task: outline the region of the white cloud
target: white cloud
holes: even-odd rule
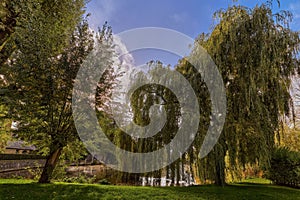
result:
[[[125,94],[126,89],[129,87],[132,74],[133,72],[134,74],[135,64],[134,58],[133,56],[128,50],[126,46],[121,40],[121,38],[116,35],[113,36],[113,37],[116,55],[116,57],[114,59],[114,65],[120,67],[120,71],[124,72],[124,73],[119,79],[120,83],[119,84],[118,90],[119,94],[121,93]],[[121,95],[121,97],[118,97],[124,100],[125,96],[124,95]]]
[[[106,21],[110,22],[113,18],[114,14],[116,13],[120,6],[120,3],[117,4],[116,1],[110,0],[94,0],[87,5],[87,12],[92,14],[89,20],[90,23],[93,28],[101,27],[104,23]]]
[[[114,35],[113,41],[114,39],[115,50],[118,56],[120,57],[116,58],[115,59],[115,63],[122,66],[122,68],[124,68],[128,70],[129,68],[134,66],[134,58],[130,52],[129,53],[126,46],[121,40],[119,36]]]

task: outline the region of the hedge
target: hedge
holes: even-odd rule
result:
[[[270,162],[270,166],[267,173],[267,178],[269,178],[274,183],[278,185],[281,185],[295,187],[300,187],[300,152],[292,151],[285,147],[280,147],[282,148],[276,148],[273,153]]]

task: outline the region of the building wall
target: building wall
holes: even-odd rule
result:
[[[45,163],[45,160],[43,159],[39,160],[0,160],[0,178],[13,178],[19,176],[21,176],[27,178],[31,178],[35,175],[34,174],[33,172],[43,167]]]

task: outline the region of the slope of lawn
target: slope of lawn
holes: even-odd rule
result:
[[[64,183],[44,184],[38,184],[29,180],[22,180],[0,179],[0,199],[3,200],[9,199],[20,200],[44,200],[49,199],[56,200],[73,199],[71,200],[94,199],[152,199],[216,199],[228,199],[232,200],[237,199],[260,199],[264,200],[269,199],[276,200],[274,199],[293,200],[300,199],[300,190],[284,187],[270,185],[268,181],[260,180],[254,180],[230,185],[223,188],[211,185],[203,186],[179,187],[145,187],[123,186],[113,186],[81,184],[68,184]]]

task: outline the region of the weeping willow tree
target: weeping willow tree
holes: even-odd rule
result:
[[[150,119],[151,106],[157,105],[160,110],[164,109],[166,116],[166,120],[164,126],[152,137],[137,139],[137,152],[142,152],[144,153],[158,150],[170,143],[177,134],[180,124],[180,106],[177,97],[170,89],[165,86],[167,82],[173,84],[177,81],[174,76],[171,80],[168,74],[173,72],[172,71],[169,66],[165,66],[159,61],[150,61],[148,64],[149,68],[148,75],[151,82],[159,82],[162,84],[151,84],[143,86],[134,92],[131,98],[131,106],[134,114],[133,119],[135,123],[141,126],[148,125],[152,119]],[[152,172],[143,174],[147,177],[161,178],[165,176],[167,179],[171,179],[171,183],[174,185],[179,185],[180,175],[181,175],[180,166],[184,159],[178,159],[174,162],[165,168]],[[170,153],[176,150],[176,146],[170,146]],[[144,79],[144,76],[138,78]],[[161,182],[155,184],[161,185]],[[181,157],[184,158],[185,154]],[[147,165],[153,164],[152,162]]]
[[[267,165],[275,143],[278,139],[282,116],[288,113],[291,105],[291,100],[289,92],[290,76],[296,72],[298,65],[297,57],[299,39],[298,34],[288,29],[291,16],[289,12],[272,13],[270,2],[251,9],[240,6],[233,6],[224,11],[217,12],[215,16],[218,21],[211,34],[199,36],[195,42],[195,46],[189,58],[194,63],[201,62],[201,55],[197,48],[198,44],[205,48],[217,65],[225,83],[227,98],[227,118],[221,137],[213,150],[205,159],[199,160],[198,155],[204,138],[210,122],[211,103],[209,93],[201,76],[186,59],[181,60],[176,67],[177,71],[183,74],[191,84],[196,94],[199,98],[200,116],[198,135],[190,148],[182,157],[166,168],[150,173],[135,175],[121,173],[121,181],[129,182],[131,178],[137,179],[142,176],[151,177],[166,177],[172,179],[172,183],[177,183],[187,167],[191,173],[198,175],[202,181],[210,180],[219,185],[225,185],[226,172],[234,173],[249,164]],[[132,117],[135,124],[142,126],[148,125],[150,121],[149,109],[155,104],[163,106],[167,114],[166,124],[162,130],[151,138],[138,138],[131,137],[117,127],[115,121],[105,115],[100,124],[106,125],[107,134],[114,143],[121,148],[133,152],[151,152],[163,147],[173,139],[180,124],[180,107],[173,93],[166,88],[155,84],[142,86],[134,92],[130,100],[133,116],[124,116],[124,118]],[[161,63],[155,62],[150,64],[149,75],[163,67]],[[129,80],[139,78],[139,74],[134,74]]]
[[[226,88],[227,102],[227,117],[221,137],[211,153],[197,163],[201,179],[209,179],[220,185],[225,185],[225,167],[228,167],[229,171],[234,172],[238,167],[243,167],[247,164],[255,164],[264,165],[268,164],[269,157],[279,134],[279,130],[282,122],[280,117],[288,113],[291,105],[291,100],[289,92],[290,82],[290,77],[298,69],[298,61],[296,57],[298,52],[299,38],[298,33],[293,31],[288,27],[293,15],[286,11],[274,14],[271,9],[272,5],[268,2],[252,9],[241,6],[235,6],[216,12],[215,17],[218,23],[210,34],[202,34],[197,38],[195,47],[191,55],[191,59],[197,62],[198,57],[197,44],[205,48],[217,65],[222,76]],[[191,73],[189,63],[183,61],[177,67],[192,83],[196,78]],[[199,138],[204,134],[203,130],[199,129]]]
[[[170,143],[175,136],[179,126],[180,110],[179,104],[175,96],[172,91],[162,85],[156,84],[147,84],[136,89],[129,98],[123,97],[122,101],[113,101],[116,99],[111,99],[110,105],[117,115],[113,116],[111,112],[102,105],[98,112],[99,122],[103,127],[105,133],[115,145],[127,151],[141,153],[145,153],[155,151]],[[112,181],[136,184],[141,180],[141,177],[152,178],[158,178],[159,182],[153,183],[160,185],[160,178],[165,176],[172,179],[172,183],[179,182],[180,172],[179,172],[181,160],[179,159],[169,166],[169,167],[152,172],[141,174],[133,174],[121,172],[115,172],[117,175],[116,180]],[[155,104],[160,109],[164,109],[166,113],[166,122],[160,130],[153,136],[142,138],[130,135],[127,133],[141,132],[134,127],[129,121],[140,127],[144,127],[150,124],[151,118],[151,109]],[[130,88],[135,88],[135,85],[139,85],[139,81],[147,79],[152,82],[159,77],[163,80],[168,81],[172,81],[157,74],[163,74],[165,69],[162,63],[158,61],[152,61],[148,63],[149,70],[146,74],[142,71],[133,69],[128,73],[128,77],[124,77],[126,82],[129,82]],[[118,116],[123,122],[119,122],[123,127],[126,123],[125,128],[120,129],[119,124],[112,118]],[[113,92],[117,92],[119,97],[122,97],[117,88]],[[155,165],[155,163],[148,162],[147,165]]]

